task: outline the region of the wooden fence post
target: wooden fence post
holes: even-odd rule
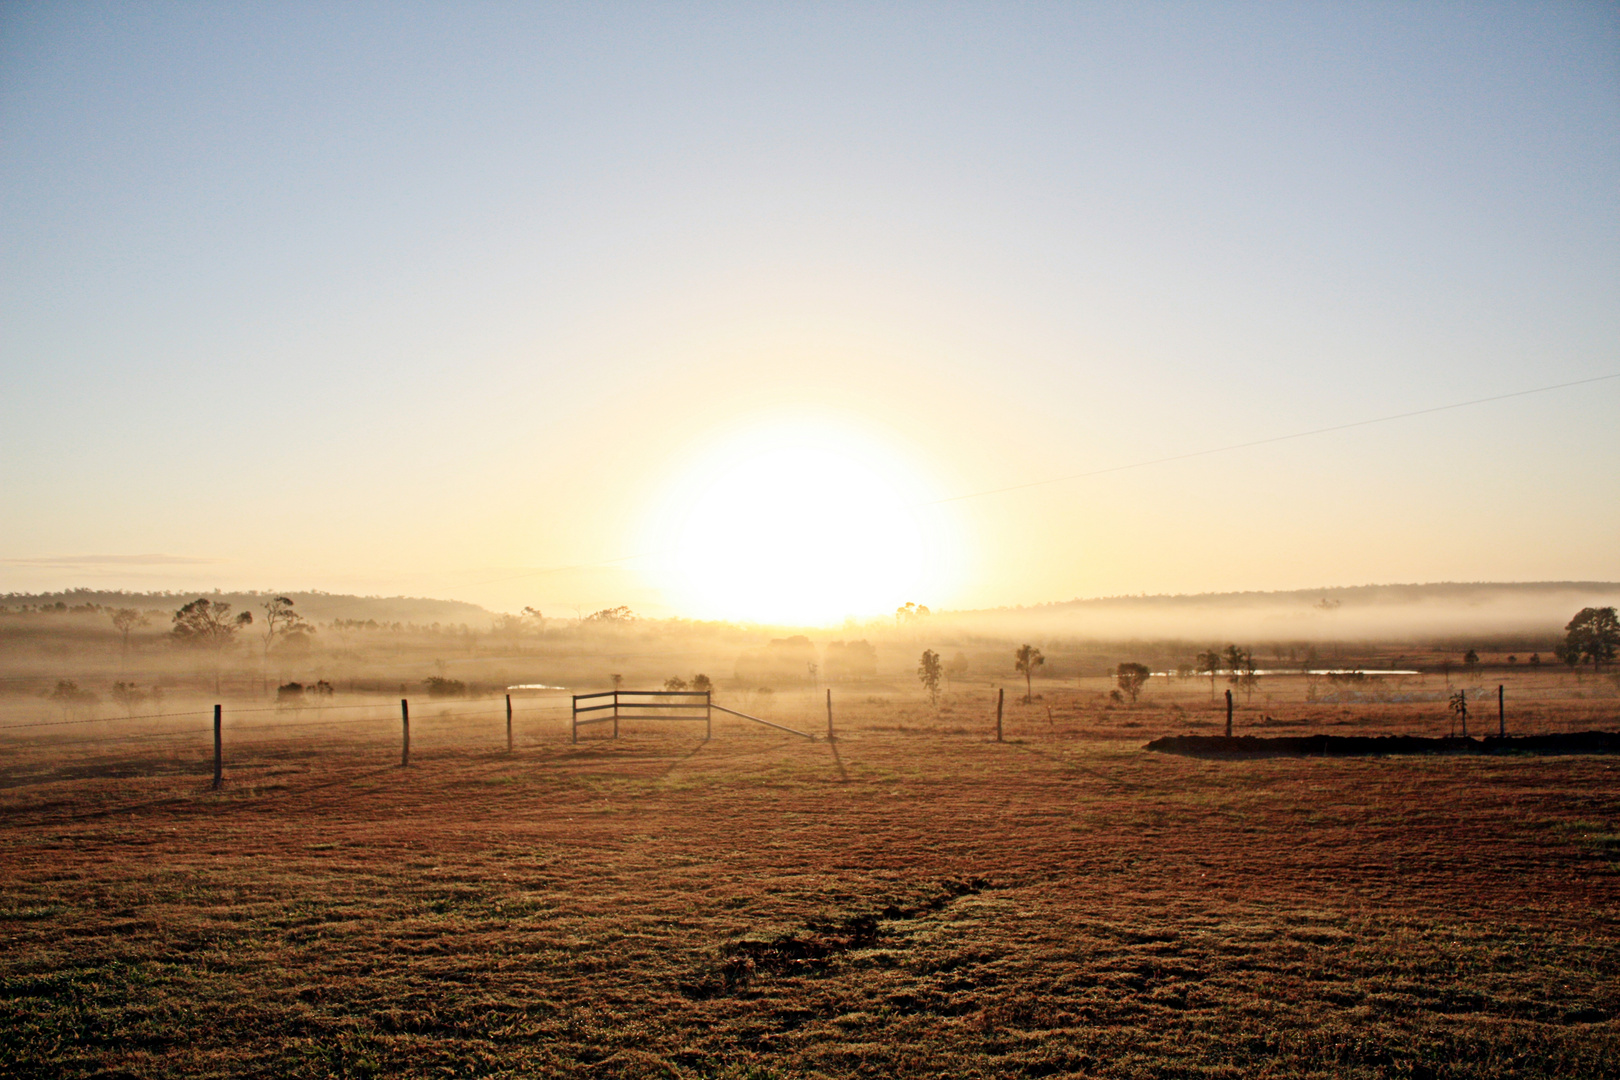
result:
[[[513,751],[513,710],[511,697],[510,693],[505,695],[506,711],[506,731],[507,749],[509,753]]]
[[[402,722],[402,754],[401,767],[408,767],[410,752],[410,726],[408,706],[408,700],[401,698]]]
[[[1499,737],[1505,738],[1505,695],[1504,686],[1499,684],[1498,690],[1499,732]]]
[[[712,712],[713,708],[712,699],[712,691],[705,691],[705,710],[706,728],[705,741],[710,741],[712,738]]]
[[[1225,731],[1226,737],[1231,738],[1233,731],[1233,716],[1234,700],[1232,691],[1228,688],[1225,693],[1226,724]]]
[[[214,773],[212,787],[215,790],[221,789],[223,780],[222,745],[222,707],[219,703],[214,708],[213,726],[214,738]]]
[[[835,741],[831,692],[829,687],[826,692],[827,730],[827,738],[830,743]]]
[[[619,738],[619,693],[616,689],[613,693],[613,739]]]
[[[996,739],[998,743],[1003,741],[1003,716],[1004,688],[998,688],[998,694],[996,712]]]

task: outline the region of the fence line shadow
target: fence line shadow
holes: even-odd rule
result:
[[[1008,747],[1043,759],[1066,771],[1073,773],[1082,773],[1132,791],[1148,791],[1155,790],[1151,786],[1124,780],[1096,769],[1074,764],[1060,756],[1038,748],[1019,743],[1009,742],[1001,744]]]
[[[845,783],[849,782],[849,775],[840,755],[836,738],[828,738],[827,743],[831,752],[834,763],[839,773],[840,781]]]

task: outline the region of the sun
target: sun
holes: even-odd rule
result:
[[[660,585],[679,611],[695,616],[792,625],[825,625],[890,611],[910,599],[938,604],[947,587],[956,548],[953,531],[924,478],[882,440],[848,425],[823,421],[762,423],[719,439],[687,465],[664,493],[654,542],[662,550]]]

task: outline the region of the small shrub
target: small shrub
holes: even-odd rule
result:
[[[132,683],[116,682],[112,688],[111,695],[115,702],[128,713],[132,713],[139,704],[144,701],[147,695]]]
[[[54,690],[46,696],[63,708],[64,715],[81,714],[87,712],[99,703],[100,699],[98,695],[91,691],[81,689],[75,682],[68,680],[59,680]]]

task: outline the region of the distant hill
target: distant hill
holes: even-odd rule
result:
[[[61,592],[0,595],[0,604],[7,607],[36,606],[64,603],[70,608],[93,604],[105,607],[123,607],[170,612],[199,597],[231,604],[234,610],[257,610],[271,596],[285,596],[292,600],[297,611],[315,622],[349,619],[425,624],[465,624],[479,629],[490,624],[495,614],[478,605],[460,601],[412,597],[366,597],[310,591],[147,592],[141,593],[88,589],[74,589]]]
[[[1620,582],[1536,582],[1532,583],[1447,583],[1374,585],[1285,591],[1125,596],[1073,600],[1026,607],[942,613],[949,619],[1002,635],[1039,634],[1118,640],[1127,638],[1195,640],[1391,640],[1462,636],[1543,635],[1560,633],[1572,615],[1583,607],[1620,605]]]
[[[1284,591],[1122,596],[1071,600],[1024,607],[935,612],[932,625],[965,633],[1036,641],[1064,638],[1115,641],[1134,639],[1207,643],[1303,641],[1383,641],[1518,637],[1551,640],[1577,611],[1586,606],[1620,606],[1620,582],[1537,582],[1533,583],[1449,583],[1373,585]],[[497,615],[469,602],[415,597],[366,597],[308,591],[157,592],[147,593],[76,589],[62,592],[0,595],[0,606],[13,608],[44,605],[130,607],[167,613],[202,595],[256,613],[269,596],[287,595],[304,616],[316,622],[349,619],[488,628]]]
[[[1111,606],[1140,606],[1197,607],[1272,606],[1304,603],[1312,606],[1333,605],[1356,607],[1442,603],[1477,605],[1497,603],[1507,599],[1532,601],[1620,593],[1620,583],[1609,582],[1445,583],[1387,584],[1278,591],[1253,591],[1218,593],[1141,595],[1078,599],[1036,606],[1033,610]]]

